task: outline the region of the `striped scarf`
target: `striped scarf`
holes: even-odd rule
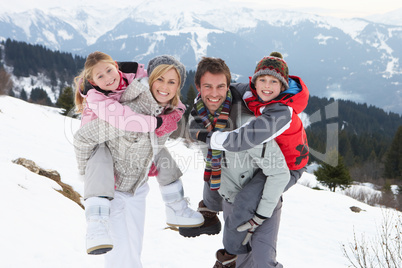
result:
[[[215,113],[215,117],[209,113],[202,100],[200,94],[197,97],[195,105],[196,112],[203,123],[204,127],[209,131],[222,131],[226,126],[228,121],[230,108],[232,101],[232,95],[229,89],[226,99],[219,109]],[[206,161],[206,165],[204,173],[204,181],[210,181],[210,190],[217,190],[220,188],[221,180],[221,159],[222,151],[218,150],[208,149]]]

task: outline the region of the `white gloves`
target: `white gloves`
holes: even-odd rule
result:
[[[242,243],[242,245],[246,245],[250,240],[252,235],[257,228],[259,226],[266,220],[264,219],[263,219],[255,215],[254,214],[253,218],[244,224],[237,227],[237,231],[242,232],[247,230],[248,232],[245,238]]]

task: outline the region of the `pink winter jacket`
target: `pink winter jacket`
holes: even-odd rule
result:
[[[157,119],[153,116],[140,114],[132,111],[129,107],[122,105],[119,101],[121,96],[126,88],[119,90],[113,91],[106,96],[106,95],[93,88],[88,91],[86,95],[82,95],[86,100],[86,106],[82,114],[81,123],[81,127],[94,119],[98,118],[107,122],[115,127],[126,131],[141,132],[151,132],[155,130],[157,126]],[[143,68],[138,68],[144,71],[141,72],[133,73],[121,73],[122,77],[126,79],[129,85],[135,78],[147,77],[146,72]]]

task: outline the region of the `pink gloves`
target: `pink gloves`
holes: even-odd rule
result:
[[[157,168],[153,162],[152,165],[150,168],[148,175],[148,177],[154,177],[158,175],[158,171]]]
[[[168,114],[157,116],[162,119],[162,124],[155,130],[155,134],[159,137],[161,137],[167,134],[171,133],[177,129],[177,124],[180,120],[182,117],[183,113],[180,109],[175,109],[174,111]]]

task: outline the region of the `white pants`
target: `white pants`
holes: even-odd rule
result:
[[[128,193],[116,191],[113,199],[111,202],[110,227],[111,235],[113,241],[114,247],[109,253],[105,254],[105,268],[141,268],[141,253],[142,249],[145,219],[145,215],[146,197],[149,191],[149,185],[146,183],[137,189],[134,195]]]

